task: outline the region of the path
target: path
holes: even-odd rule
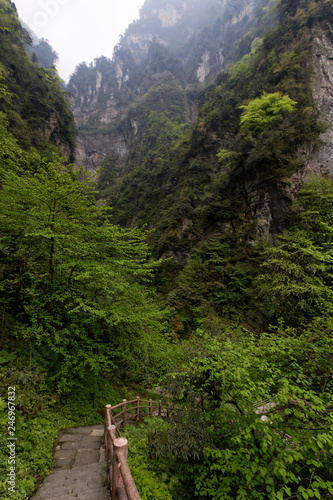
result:
[[[53,469],[49,476],[45,479],[41,486],[31,500],[68,500],[72,499],[81,500],[110,500],[109,494],[105,486],[105,480],[106,476],[105,467],[105,452],[102,443],[104,431],[104,426],[99,425],[88,427],[80,427],[64,429],[60,435],[54,456]]]

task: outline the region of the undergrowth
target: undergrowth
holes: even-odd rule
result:
[[[128,461],[131,472],[139,492],[141,500],[173,500],[172,490],[174,486],[178,481],[176,476],[170,478],[170,472],[163,462],[159,461],[158,463],[152,455],[149,446],[149,440],[152,434],[168,429],[169,424],[159,417],[148,418],[137,427],[133,426],[128,426],[123,432],[129,442],[129,454]]]
[[[24,359],[1,351],[0,356],[0,493],[0,499],[22,500],[28,498],[34,491],[40,482],[50,471],[52,464],[54,447],[59,431],[64,428],[82,425],[102,424],[105,404],[109,403],[114,404],[121,400],[121,396],[113,388],[110,383],[101,377],[88,377],[85,386],[77,386],[71,393],[62,397],[52,392],[52,386],[45,373],[35,366],[26,366]],[[12,487],[10,479],[14,479]]]

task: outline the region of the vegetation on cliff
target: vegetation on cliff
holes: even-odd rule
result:
[[[320,121],[311,86],[313,40],[316,32],[314,26],[325,18],[332,19],[331,2],[299,3],[298,10],[290,9],[285,2],[280,2],[274,11],[279,22],[259,37],[257,28],[247,34],[240,43],[243,53],[247,46],[250,51],[199,94],[198,121],[193,125],[188,122],[191,87],[185,87],[169,73],[163,73],[164,80],[131,105],[121,126],[137,123],[137,134],[131,136],[130,151],[124,166],[118,165],[115,153],[104,161],[98,187],[101,194],[113,208],[115,221],[127,226],[148,224],[154,231],[150,239],[154,257],[174,256],[174,261],[166,260],[155,283],[175,312],[173,323],[176,334],[186,335],[202,325],[220,323],[220,317],[236,318],[252,328],[265,328],[267,318],[253,293],[257,270],[262,258],[260,244],[255,244],[261,229],[254,213],[252,199],[259,188],[270,197],[271,222],[267,226],[266,237],[288,227],[288,200],[281,204],[274,202],[288,185],[288,177],[305,166],[300,151],[307,151],[307,158],[318,147],[320,134],[327,126]],[[264,10],[262,20],[269,15]]]
[[[0,15],[1,19],[0,40],[1,49],[0,60],[0,74],[1,80],[7,87],[9,94],[0,101],[0,110],[6,114],[10,130],[23,148],[34,147],[44,154],[58,152],[61,146],[68,159],[73,160],[75,144],[75,128],[72,113],[65,93],[61,87],[61,81],[54,68],[44,69],[36,62],[31,62],[24,45],[31,42],[30,34],[20,25],[14,3],[6,0],[0,0]]]

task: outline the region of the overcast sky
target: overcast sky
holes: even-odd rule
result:
[[[53,48],[59,55],[59,60],[57,64],[57,68],[60,75],[67,82],[69,77],[74,71],[76,66],[83,61],[89,63],[100,56],[112,57],[113,49],[119,40],[119,35],[123,34],[130,23],[139,17],[139,11],[145,0],[38,0],[13,0],[17,8],[20,18],[35,32],[38,37],[47,39]]]

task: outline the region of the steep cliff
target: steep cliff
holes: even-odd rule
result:
[[[301,145],[297,153],[299,161],[298,169],[290,175],[279,178],[272,176],[269,183],[263,182],[262,175],[246,183],[246,190],[253,213],[253,217],[257,224],[259,236],[271,240],[273,234],[281,230],[291,204],[297,199],[300,188],[313,175],[333,177],[333,98],[332,90],[333,80],[333,19],[328,17],[315,24],[311,30],[311,54],[306,63],[311,70],[309,81],[311,87],[313,99],[313,105],[318,111],[322,126],[318,139],[314,142],[308,141]]]
[[[2,25],[0,32],[0,73],[1,83],[6,87],[6,93],[1,96],[0,103],[0,111],[5,113],[10,126],[10,130],[24,149],[33,146],[45,155],[55,150],[72,161],[75,147],[75,129],[73,117],[65,92],[61,89],[61,81],[54,69],[45,69],[35,62],[31,62],[24,45],[31,43],[30,37],[25,29],[20,24],[15,6],[12,2],[5,0],[0,1],[0,13]]]
[[[73,96],[72,100],[73,110],[78,130],[77,163],[83,165],[89,170],[94,170],[102,165],[104,158],[109,154],[115,153],[120,163],[124,163],[137,132],[137,125],[132,126],[126,115],[130,105],[136,106],[149,90],[162,84],[176,81],[186,90],[187,96],[185,108],[187,123],[196,119],[196,96],[201,85],[213,79],[232,59],[239,50],[234,44],[252,27],[256,26],[258,13],[269,1],[265,0],[247,2],[243,0],[233,2],[214,0],[204,3],[198,0],[176,1],[168,1],[154,0],[145,2],[140,15],[140,19],[130,25],[115,50],[113,59],[99,58],[89,67],[83,64],[77,68],[67,87]],[[268,15],[266,23],[271,21]]]
[[[154,39],[164,46],[169,48],[184,65],[187,81],[204,83],[209,75],[216,75],[235,54],[234,42],[240,39],[256,21],[259,12],[268,2],[264,0],[247,2],[240,0],[233,2],[225,0],[210,0],[204,3],[198,0],[187,0],[180,2],[176,0],[162,1],[146,1],[141,12],[141,19],[129,27],[122,40],[121,44],[129,48],[138,60],[142,60],[148,52],[150,44]]]
[[[146,223],[156,229],[153,246],[157,255],[174,255],[178,261],[186,261],[191,250],[216,231],[236,234],[245,231],[247,240],[272,239],[272,235],[285,227],[288,211],[303,183],[313,174],[332,174],[331,128],[324,123],[332,123],[331,81],[332,23],[330,2],[276,2],[211,1],[204,4],[198,1],[177,2],[152,0],[144,3],[139,20],[130,26],[115,51],[113,60],[99,58],[92,66],[80,65],[70,83],[78,133],[77,162],[93,171],[102,165],[99,187],[103,196],[114,208],[115,220],[125,225]],[[297,102],[296,112],[253,136],[244,137],[239,132],[240,106],[267,92],[276,92],[288,95]],[[221,160],[218,155],[221,149],[228,151],[232,161]]]
[[[333,26],[332,19],[327,19],[314,27],[313,63],[314,69],[312,85],[315,100],[320,111],[321,118],[329,125],[326,131],[321,134],[321,138],[323,143],[319,149],[306,161],[309,172],[322,173],[328,172],[332,177],[333,173],[333,96],[332,92],[333,84]]]

